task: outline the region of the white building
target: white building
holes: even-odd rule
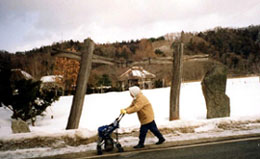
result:
[[[128,89],[129,87],[134,86],[138,86],[142,89],[150,89],[154,87],[153,84],[153,80],[154,80],[156,76],[153,74],[143,69],[143,67],[134,66],[129,69],[121,75],[120,74],[119,81],[120,81],[122,90]]]

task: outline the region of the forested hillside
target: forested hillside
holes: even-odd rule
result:
[[[260,69],[260,26],[251,27],[238,29],[228,29],[218,28],[212,31],[208,31],[203,33],[199,33],[198,36],[204,39],[210,44],[211,48],[204,48],[204,52],[212,55],[212,57],[218,60],[227,65],[230,70],[234,73],[241,74],[255,73],[259,73]]]
[[[242,76],[250,74],[260,74],[260,26],[250,26],[245,28],[217,28],[203,32],[195,33],[184,33],[183,40],[185,48],[184,49],[184,54],[188,55],[209,54],[211,58],[221,62],[229,68],[229,76]],[[71,62],[59,60],[51,55],[52,48],[81,52],[83,43],[70,40],[39,48],[24,52],[9,53],[5,51],[0,51],[0,69],[9,68],[20,68],[29,73],[37,79],[45,75],[57,74],[65,69],[68,70],[68,67],[77,67],[78,63],[73,63],[65,68],[66,64]],[[167,36],[163,36],[156,38],[126,41],[108,44],[96,44],[94,54],[115,59],[120,61],[137,61],[149,58],[160,57],[165,57],[172,56],[173,50],[171,47],[176,40],[180,39],[179,34],[167,34]],[[119,75],[124,71],[128,69],[128,67],[109,66],[107,65],[93,63],[92,70],[89,82],[89,86],[97,86],[105,80],[115,88],[117,87],[117,80]],[[190,62],[184,62],[184,80],[199,80],[203,74],[198,72],[203,68],[202,63]],[[147,64],[142,67],[157,75],[157,80],[165,79],[166,81],[170,81],[171,71],[171,66],[162,64],[158,65],[149,65]],[[74,76],[72,80],[76,80]]]

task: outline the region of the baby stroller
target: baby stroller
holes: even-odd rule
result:
[[[102,126],[98,128],[98,134],[99,138],[97,142],[97,153],[98,155],[102,155],[102,145],[104,145],[105,152],[106,151],[112,151],[114,148],[114,144],[117,148],[119,153],[120,152],[123,152],[124,150],[121,146],[121,145],[118,140],[118,133],[116,133],[116,141],[112,139],[111,135],[113,131],[119,128],[119,123],[122,118],[123,118],[124,114],[120,114],[118,118],[112,123],[109,125]]]

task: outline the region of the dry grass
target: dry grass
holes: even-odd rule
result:
[[[84,145],[95,142],[97,141],[98,137],[96,136],[89,138],[72,137],[71,137],[67,135],[66,136],[56,137],[37,137],[25,139],[15,140],[0,140],[0,151],[13,150],[20,149],[24,149],[40,147],[48,147],[57,148],[66,147],[67,145],[72,146]]]

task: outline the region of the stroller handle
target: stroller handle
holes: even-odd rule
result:
[[[119,122],[120,122],[122,118],[123,118],[125,114],[121,114],[118,116],[119,117],[115,119]]]

